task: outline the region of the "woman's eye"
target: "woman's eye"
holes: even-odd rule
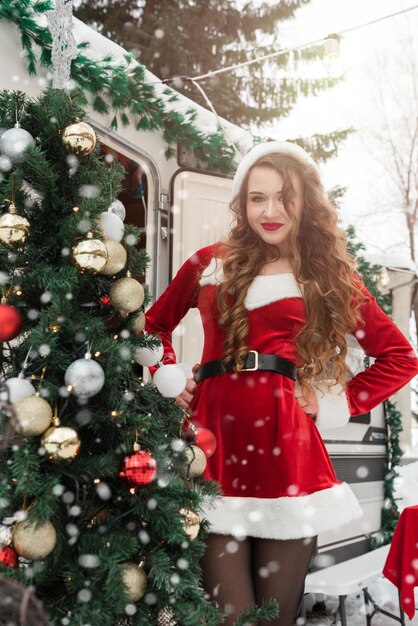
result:
[[[261,196],[252,196],[251,200],[254,202],[260,202],[261,200],[261,202],[265,199]]]

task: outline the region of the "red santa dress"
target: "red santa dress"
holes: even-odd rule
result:
[[[363,325],[354,333],[366,354],[376,358],[373,366],[351,378],[345,393],[340,386],[333,386],[324,394],[318,393],[320,408],[316,424],[302,409],[294,397],[294,381],[280,374],[268,371],[232,372],[208,378],[198,383],[190,406],[194,424],[211,429],[217,440],[217,451],[209,458],[204,475],[219,482],[223,495],[214,503],[206,502],[202,510],[211,523],[211,531],[215,533],[283,539],[309,537],[348,523],[362,515],[362,510],[349,486],[337,478],[320,433],[321,428],[341,426],[352,416],[368,411],[405,385],[418,371],[418,362],[414,350],[397,327],[378,306],[372,296],[365,290],[366,299],[362,307]],[[205,332],[201,364],[222,358],[224,335],[218,321],[217,286],[223,279],[222,260],[213,256],[214,244],[200,249],[184,263],[166,290],[147,312],[145,331],[161,338],[164,348],[164,363],[176,363],[176,358],[170,340],[173,331],[191,307],[198,307]],[[299,287],[292,273],[256,276],[247,293],[245,300],[249,321],[248,349],[286,358],[299,365],[293,339],[304,323],[304,306]],[[156,368],[150,368],[152,376]]]

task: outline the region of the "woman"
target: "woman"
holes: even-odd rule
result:
[[[247,605],[275,597],[280,605],[280,618],[267,623],[282,626],[292,625],[317,534],[335,528],[363,515],[350,487],[337,479],[319,430],[344,425],[351,415],[365,413],[405,385],[418,371],[418,361],[411,346],[391,320],[381,310],[355,274],[353,262],[346,252],[346,236],[337,228],[337,216],[324,191],[317,168],[305,150],[288,142],[269,142],[253,148],[240,163],[234,178],[231,208],[236,219],[227,239],[199,250],[185,262],[165,292],[147,313],[146,331],[161,338],[164,345],[164,362],[176,362],[169,335],[191,307],[198,307],[202,317],[205,339],[201,365],[193,368],[194,376],[176,402],[191,411],[194,424],[212,429],[218,441],[217,451],[209,458],[205,475],[220,482],[223,496],[215,509],[204,510],[212,525],[203,562],[204,588],[227,615],[225,624],[230,625]],[[346,334],[353,333],[367,354],[377,358],[372,367],[348,380]]]

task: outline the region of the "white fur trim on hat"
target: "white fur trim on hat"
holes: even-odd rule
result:
[[[284,141],[270,141],[255,146],[243,157],[238,166],[233,181],[233,195],[237,194],[240,188],[246,173],[260,157],[270,154],[281,153],[292,155],[299,157],[308,162],[316,168],[316,165],[312,158],[305,150],[295,143]]]

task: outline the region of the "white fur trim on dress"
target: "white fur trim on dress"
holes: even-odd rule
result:
[[[271,498],[239,497],[221,497],[211,501],[206,501],[201,507],[203,514],[209,521],[211,525],[209,531],[216,534],[226,534],[241,538],[248,536],[277,539],[293,539],[305,537],[311,537],[349,523],[353,520],[361,517],[363,512],[354,494],[347,483],[341,483],[329,488],[304,496]]]
[[[198,284],[202,287],[206,285],[217,285],[221,283],[224,279],[223,266],[222,259],[216,257],[212,257],[208,266],[202,271],[201,277]]]
[[[295,297],[300,298],[302,297],[300,289],[292,273],[283,273],[272,275],[260,275],[256,276],[249,288],[244,302],[246,309],[251,310],[271,303],[278,300]]]
[[[244,303],[246,309],[251,310],[285,298],[297,297],[301,299],[302,295],[299,286],[293,274],[289,272],[271,275],[259,275],[255,277],[248,290]],[[221,259],[213,257],[208,265],[203,271],[199,283],[201,287],[208,285],[219,285],[224,279],[223,267]]]
[[[342,427],[348,423],[350,416],[350,411],[347,397],[344,390],[340,384],[330,386],[317,384],[315,385],[319,408],[315,423],[320,432],[331,429]]]

